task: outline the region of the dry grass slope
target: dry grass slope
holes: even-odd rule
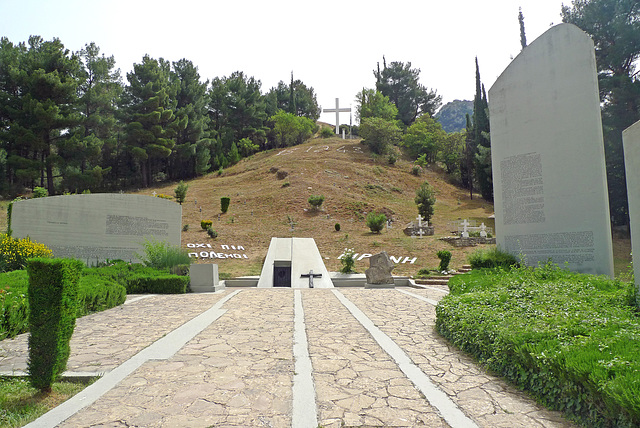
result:
[[[338,258],[344,248],[352,248],[357,252],[374,254],[386,249],[388,255],[417,258],[415,263],[398,264],[393,274],[414,275],[420,268],[436,268],[439,262],[435,252],[445,248],[452,252],[451,266],[455,268],[464,264],[468,253],[475,249],[456,249],[436,238],[451,235],[448,225],[450,221],[463,218],[476,219],[493,226],[488,218],[493,212],[493,205],[476,196],[471,200],[466,192],[446,182],[441,172],[426,170],[419,178],[411,174],[412,163],[402,158],[394,165],[388,165],[386,159],[374,160],[360,141],[331,138],[311,140],[299,146],[259,153],[224,171],[222,175],[215,173],[188,182],[189,190],[183,208],[183,224],[189,224],[189,230],[181,235],[183,248],[189,243],[211,244],[215,250],[222,251],[221,245],[242,245],[248,258],[217,260],[221,272],[237,276],[259,274],[271,237],[314,237],[329,270],[339,270],[340,264]],[[416,218],[415,191],[426,180],[435,188],[437,199],[433,221],[437,235],[419,239],[407,237],[401,232],[406,224]],[[378,234],[371,233],[365,223],[366,212],[383,211],[394,219],[393,227]],[[199,226],[202,219],[211,219],[219,237],[212,240]],[[321,211],[312,212],[307,201],[310,195],[325,195]],[[172,195],[177,184],[173,184],[142,190],[141,194],[161,193]],[[220,197],[231,197],[229,212],[220,215]],[[356,269],[362,273],[368,267],[368,260],[356,262]],[[270,170],[275,169],[289,173],[283,180]],[[295,230],[291,232],[288,217],[295,221]],[[335,232],[334,223],[341,223],[341,232]]]

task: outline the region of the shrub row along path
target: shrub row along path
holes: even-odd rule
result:
[[[545,410],[524,394],[480,369],[471,359],[448,345],[435,331],[435,305],[446,293],[446,285],[417,289],[404,288],[377,290],[350,289],[227,289],[219,293],[163,296],[130,296],[125,305],[78,319],[68,366],[69,374],[105,374],[102,378],[70,400],[27,426],[50,427],[209,427],[314,427],[371,426],[399,427],[412,426],[445,427],[572,427],[560,414]],[[26,334],[0,343],[0,371],[15,373],[25,369],[28,351]]]

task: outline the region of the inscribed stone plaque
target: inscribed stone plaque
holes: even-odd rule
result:
[[[108,259],[121,259],[127,261],[140,261],[135,257],[135,253],[143,254],[142,244],[147,240],[165,241],[174,246],[180,247],[181,231],[181,206],[173,202],[151,196],[120,194],[89,194],[57,196],[19,201],[13,205],[12,216],[12,224],[13,236],[19,238],[28,236],[33,240],[47,245],[53,252],[55,257],[69,257],[81,260],[89,265]]]
[[[489,100],[497,244],[500,248],[518,256],[522,255],[526,263],[534,266],[549,260],[578,272],[613,275],[613,260],[603,141],[594,47],[590,37],[572,24],[561,24],[550,29],[523,50],[506,69],[489,91]]]
[[[631,231],[631,236],[633,255],[634,274],[636,285],[640,288],[640,181],[640,121],[623,131],[623,142],[625,158],[625,164],[627,187],[627,191]]]

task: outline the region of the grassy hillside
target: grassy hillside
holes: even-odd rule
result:
[[[359,253],[375,254],[385,249],[390,256],[417,258],[415,263],[398,264],[393,273],[411,275],[423,268],[433,268],[438,266],[437,251],[448,248],[453,254],[451,266],[455,268],[466,262],[466,255],[475,249],[457,249],[436,238],[452,234],[447,224],[452,220],[467,218],[482,221],[493,228],[493,222],[487,217],[493,213],[493,205],[476,196],[471,200],[466,192],[447,183],[440,172],[427,170],[419,178],[411,174],[412,162],[401,159],[394,165],[388,165],[385,157],[375,162],[359,140],[313,139],[300,146],[259,153],[224,171],[222,175],[215,173],[188,182],[189,190],[183,208],[183,224],[189,224],[189,230],[182,233],[182,244],[210,244],[214,250],[227,253],[242,253],[247,259],[217,259],[220,271],[234,276],[259,274],[271,237],[314,237],[329,270],[338,270],[340,265],[338,257],[347,246]],[[426,180],[435,188],[437,200],[433,221],[437,236],[420,238],[406,237],[401,230],[418,215],[414,201],[415,191]],[[371,233],[365,223],[365,214],[373,210],[382,211],[394,219],[393,227],[378,234]],[[307,200],[310,195],[325,195],[325,201],[320,212],[312,212]],[[202,219],[213,220],[213,228],[219,233],[218,239],[212,239],[199,227]],[[177,184],[173,184],[142,190],[141,194],[163,193],[171,196]],[[230,211],[220,216],[220,197],[231,197]],[[362,273],[368,267],[368,260],[356,262],[356,269]],[[289,175],[280,181],[271,171],[273,167]],[[245,251],[222,250],[222,245],[244,246]],[[292,218],[296,224],[292,233],[287,218]],[[335,232],[334,223],[341,223],[341,232]]]

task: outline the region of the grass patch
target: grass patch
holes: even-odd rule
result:
[[[47,394],[42,393],[38,390],[30,385],[28,379],[9,377],[0,377],[0,427],[5,428],[23,426],[39,417],[81,391],[94,381],[85,382],[69,381],[54,382],[52,386],[52,392]]]
[[[441,334],[462,349],[472,354],[490,369],[530,392],[548,407],[562,411],[589,427],[640,427],[640,317],[635,302],[635,288],[632,284],[597,276],[573,273],[550,264],[537,268],[518,268],[510,270],[481,270],[455,277],[449,281],[450,292],[437,307],[436,327]]]

